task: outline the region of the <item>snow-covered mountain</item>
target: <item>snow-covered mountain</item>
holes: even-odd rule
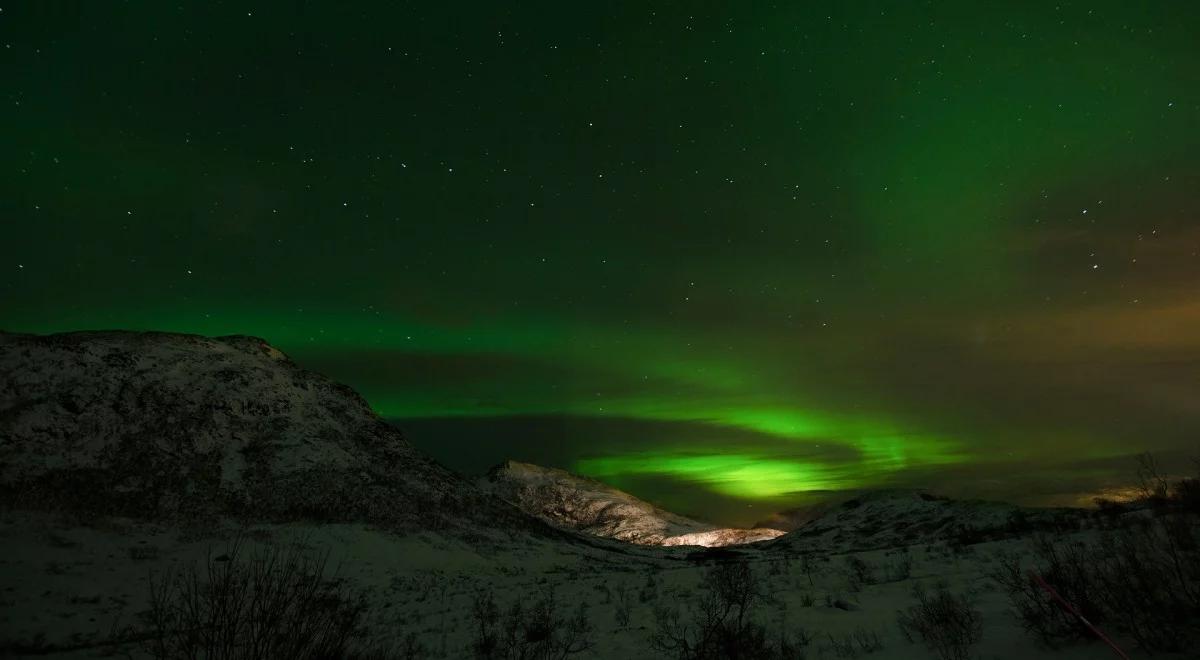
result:
[[[524,515],[482,493],[468,481],[418,453],[352,389],[304,369],[261,339],[243,336],[211,338],[170,333],[109,331],[45,335],[0,333],[0,496],[16,504],[167,519],[236,515],[260,519],[358,520],[428,529],[486,520],[494,527],[528,521]]]
[[[782,532],[772,529],[738,529],[720,528],[669,512],[601,482],[562,470],[513,461],[507,461],[491,470],[480,482],[482,488],[511,503],[527,513],[567,529],[644,545],[680,545],[719,546],[749,543],[777,538]]]

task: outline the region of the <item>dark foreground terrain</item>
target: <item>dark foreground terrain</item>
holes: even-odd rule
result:
[[[715,548],[636,545],[590,536],[527,514],[493,490],[446,470],[416,452],[351,390],[300,368],[263,341],[251,338],[107,332],[44,336],[0,334],[0,545],[0,654],[7,657],[384,658],[1086,658],[1118,657],[1048,593],[1049,586],[1133,657],[1192,657],[1200,639],[1200,492],[1194,479],[1162,479],[1150,459],[1141,465],[1142,501],[1093,510],[1034,510],[994,503],[953,501],[924,493],[892,491],[857,495],[774,541]]]

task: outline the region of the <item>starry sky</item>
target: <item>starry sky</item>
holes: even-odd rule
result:
[[[476,474],[506,457],[561,467],[599,478],[682,513],[738,525],[848,489],[907,487],[1038,504],[1080,502],[1130,482],[1133,454],[1152,449],[1174,468],[1200,448],[1200,9],[1195,2],[509,3],[47,1],[0,3],[0,219],[0,329],[34,332],[114,328],[259,335],[307,366],[354,386],[418,446],[453,468]]]

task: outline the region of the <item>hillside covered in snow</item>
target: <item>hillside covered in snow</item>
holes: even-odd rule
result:
[[[1035,529],[1050,529],[1056,526],[1074,528],[1083,512],[1079,510],[1026,508],[1007,503],[973,500],[957,500],[917,490],[888,489],[858,493],[852,497],[817,505],[803,514],[807,519],[790,532],[769,544],[770,549],[798,551],[832,547],[847,550],[870,550],[942,542],[979,542],[1023,534]],[[793,517],[800,518],[802,514],[794,513]]]
[[[190,519],[227,515],[266,520],[307,519],[335,521],[367,521],[414,528],[435,528],[485,521],[491,526],[520,526],[525,516],[479,492],[472,484],[417,452],[352,389],[302,368],[261,339],[244,336],[210,338],[170,333],[107,331],[48,335],[0,334],[0,496],[16,504],[157,519]]]
[[[482,488],[511,503],[527,513],[567,529],[638,544],[670,546],[684,545],[703,546],[722,546],[749,543],[777,538],[784,532],[767,528],[745,529],[720,528],[669,512],[604,483],[562,470],[513,461],[508,461],[491,470],[480,482]]]

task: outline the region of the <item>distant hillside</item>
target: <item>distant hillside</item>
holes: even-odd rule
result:
[[[1030,509],[1006,503],[971,500],[954,500],[915,490],[882,490],[861,493],[839,502],[831,502],[814,508],[783,513],[781,518],[801,521],[794,530],[770,543],[772,549],[803,550],[816,547],[835,548],[844,551],[886,548],[945,540],[973,542],[1027,532],[1036,528],[1074,528],[1083,511],[1070,509]]]
[[[730,529],[720,528],[671,513],[603,483],[561,470],[512,461],[493,468],[480,482],[482,488],[511,503],[527,513],[567,529],[644,545],[684,545],[717,546],[748,543],[777,537],[783,533],[772,529]]]
[[[466,524],[473,520],[518,524],[526,517],[482,494],[470,483],[418,453],[352,389],[301,368],[262,339],[242,336],[211,338],[181,334],[109,331],[69,333],[43,336],[0,333],[0,497],[14,505],[165,518],[230,515],[267,519],[311,518],[334,521],[369,521],[426,528]]]
[[[831,510],[839,506],[841,502],[851,498],[846,492],[828,492],[823,494],[825,498],[815,503],[776,512],[764,519],[755,523],[754,527],[765,527],[790,532],[824,515]],[[816,495],[815,492],[808,495]]]

